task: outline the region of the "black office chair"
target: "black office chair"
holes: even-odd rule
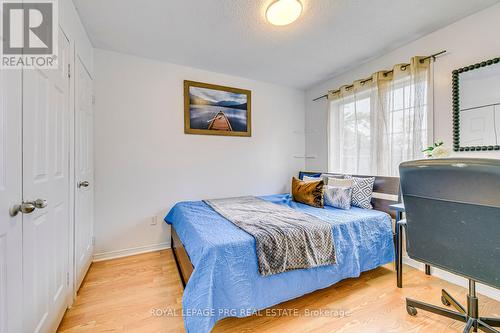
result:
[[[500,319],[480,317],[478,311],[478,302],[475,285],[476,281],[500,289],[500,160],[480,159],[431,159],[406,162],[400,165],[401,186],[406,213],[407,254],[410,258],[423,262],[469,279],[469,290],[467,298],[467,308],[465,308],[443,289],[441,300],[445,305],[454,307],[457,311],[453,311],[407,298],[406,303],[407,312],[414,317],[417,313],[417,308],[467,323],[464,332],[481,330],[486,332],[499,333],[494,327],[500,327]]]

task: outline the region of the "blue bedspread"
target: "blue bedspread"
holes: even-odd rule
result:
[[[286,205],[312,215],[333,224],[333,234],[337,256],[337,264],[310,269],[296,270],[265,277],[259,275],[254,238],[221,216],[203,202],[182,202],[175,205],[165,218],[166,222],[174,226],[195,268],[184,291],[183,298],[183,313],[187,333],[199,333],[210,332],[217,321],[226,317],[244,317],[256,310],[260,310],[334,284],[342,279],[359,276],[361,272],[373,269],[394,260],[394,250],[390,216],[380,211],[362,209],[353,207],[349,210],[343,210],[327,207],[320,209],[294,202],[288,194],[267,196],[261,198],[282,205]]]

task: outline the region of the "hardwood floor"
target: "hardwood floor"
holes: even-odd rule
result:
[[[424,274],[409,267],[405,267],[405,287],[401,289],[396,288],[393,265],[388,265],[363,274],[359,278],[345,280],[331,287],[273,307],[267,314],[276,316],[256,316],[244,318],[229,318],[221,321],[216,325],[214,332],[334,332],[351,333],[366,332],[370,333],[411,332],[462,332],[463,324],[422,311],[415,318],[407,315],[404,304],[405,296],[440,305],[440,289],[445,288],[465,304],[465,289]],[[67,311],[58,331],[63,332],[184,332],[182,317],[170,316],[181,311],[182,287],[171,251],[166,250],[120,259],[93,263],[83,283],[73,307]],[[500,303],[480,295],[480,315],[485,316],[500,316]],[[322,316],[307,317],[313,310],[323,310]],[[344,311],[345,317],[330,316],[324,311],[329,311],[334,315]],[[279,316],[287,311],[293,316]],[[162,311],[168,310],[167,315],[157,315]],[[152,312],[157,309],[158,313]]]

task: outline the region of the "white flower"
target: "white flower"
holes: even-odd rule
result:
[[[443,145],[436,147],[432,150],[431,155],[434,158],[442,158],[449,157],[450,155],[450,151],[443,146],[441,146]]]

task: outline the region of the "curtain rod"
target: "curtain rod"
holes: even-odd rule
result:
[[[422,62],[423,62],[428,59],[432,58],[435,60],[436,57],[443,54],[447,52],[448,51],[444,50],[439,52],[423,58],[419,61]],[[321,99],[329,97],[328,96],[328,94],[326,94],[313,99],[313,101],[317,101]],[[361,83],[365,83],[371,81],[372,81],[372,77],[365,79],[360,81]],[[393,72],[393,70],[388,70],[390,71],[386,71],[385,74],[388,74]],[[340,91],[340,89],[332,91],[335,93]],[[353,86],[354,85],[350,85],[346,87],[348,88],[352,88]],[[403,67],[409,66],[411,64],[405,64]]]

